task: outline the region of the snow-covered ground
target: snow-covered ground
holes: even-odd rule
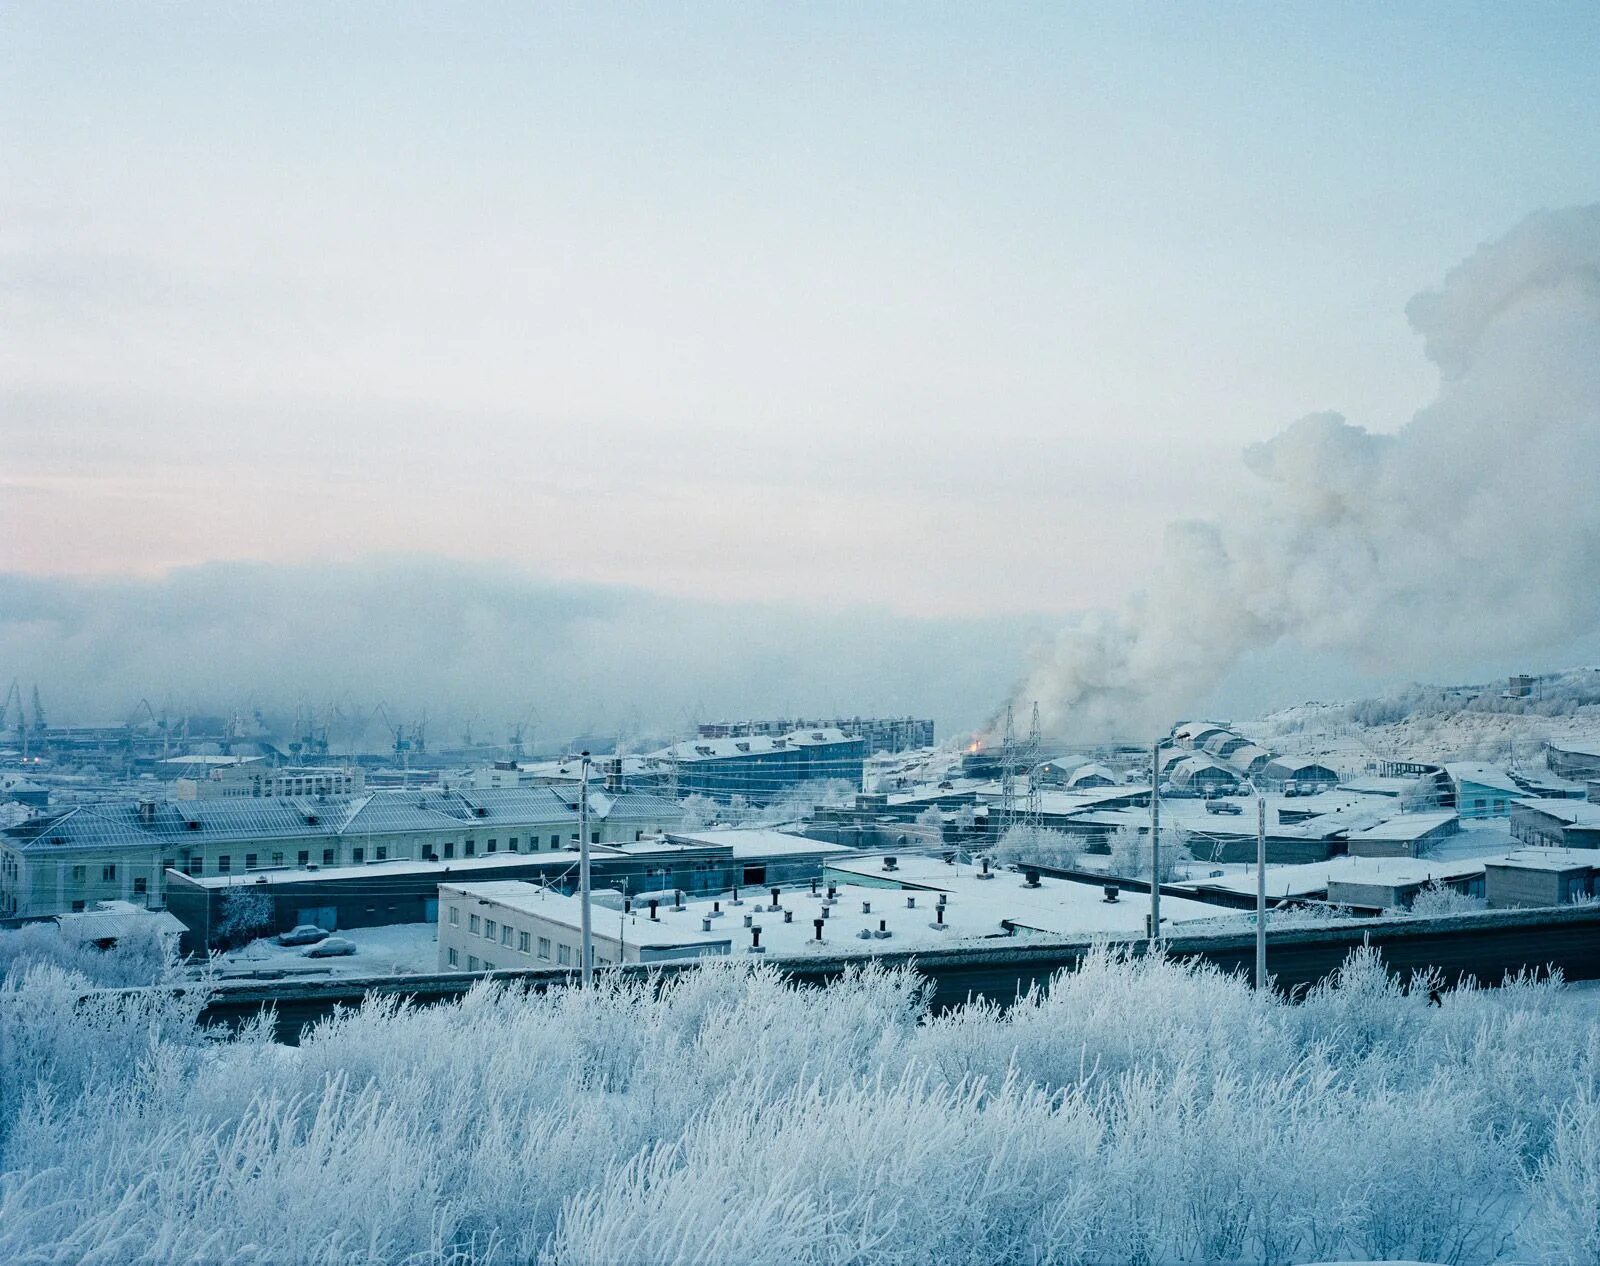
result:
[[[217,957],[218,976],[224,977],[274,970],[299,975],[371,976],[429,973],[437,970],[436,925],[424,923],[341,930],[333,934],[357,945],[357,953],[346,957],[310,958],[305,956],[306,947],[286,947],[267,937]]]

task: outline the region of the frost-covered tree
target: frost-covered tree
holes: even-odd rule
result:
[[[1108,841],[1110,856],[1108,869],[1111,874],[1123,877],[1148,879],[1151,871],[1151,845],[1149,833],[1133,825],[1125,825],[1117,830]],[[1176,829],[1162,831],[1159,882],[1168,883],[1177,876],[1179,866],[1192,859],[1187,833]]]
[[[1001,865],[1036,864],[1065,869],[1075,869],[1085,848],[1082,839],[1058,830],[1019,823],[1009,827],[993,850],[992,859]]]
[[[216,928],[217,936],[226,943],[241,943],[271,928],[275,915],[274,903],[269,893],[251,884],[225,887],[220,902],[220,916]]]

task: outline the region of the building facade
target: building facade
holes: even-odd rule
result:
[[[466,859],[500,852],[526,853],[571,848],[580,816],[576,794],[560,787],[462,792],[436,789],[373,791],[354,797],[134,801],[76,806],[0,830],[0,917],[28,917],[87,909],[94,901],[120,899],[158,907],[164,902],[166,871],[177,870],[194,877],[239,875],[258,871],[357,866],[386,861]],[[684,814],[679,805],[642,792],[610,796],[596,790],[589,798],[591,843],[631,843],[680,825]]]

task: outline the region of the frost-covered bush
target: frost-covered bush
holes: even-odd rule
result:
[[[92,984],[115,987],[150,985],[164,979],[175,967],[175,948],[153,928],[136,928],[123,935],[112,947],[103,950],[90,943],[65,935],[54,922],[37,922],[0,933],[0,980],[38,966],[51,966],[82,976]]]
[[[195,1028],[198,998],[166,992],[85,996],[82,979],[41,966],[13,978],[0,994],[0,1260],[11,1262],[615,1263],[1280,1262],[1380,1256],[1450,1262],[1595,1260],[1600,1189],[1600,1035],[1556,981],[1519,980],[1498,991],[1431,991],[1434,980],[1394,981],[1369,950],[1299,1004],[1257,994],[1215,967],[1101,950],[1007,1008],[980,1002],[934,1015],[916,974],[864,966],[825,988],[793,986],[773,966],[723,962],[659,982],[604,974],[594,987],[528,995],[485,982],[458,1004],[416,1009],[382,998],[316,1025],[293,1050],[270,1044],[261,1028],[217,1039]]]
[[[1436,880],[1423,887],[1416,895],[1408,912],[1418,917],[1437,917],[1457,914],[1478,912],[1488,908],[1485,899],[1467,894],[1447,884]]]

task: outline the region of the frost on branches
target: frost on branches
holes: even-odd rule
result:
[[[197,1029],[198,995],[153,991],[84,996],[84,978],[45,964],[12,976],[0,991],[0,1261],[41,1262],[551,1263],[1299,1262],[1347,1258],[1592,1261],[1600,1254],[1600,1028],[1559,984],[1521,981],[1492,992],[1405,993],[1369,951],[1296,1006],[1259,996],[1212,968],[1099,953],[1007,1011],[984,1003],[933,1016],[917,976],[868,966],[825,989],[791,987],[773,967],[718,963],[662,983],[603,976],[595,988],[525,996],[483,984],[459,1004],[412,1011],[389,997],[316,1026],[296,1050],[272,1045],[264,1025],[222,1040]]]

